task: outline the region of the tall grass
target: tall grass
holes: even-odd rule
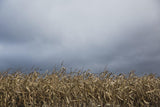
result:
[[[107,71],[97,74],[87,72],[89,71],[83,72],[83,71],[67,73],[65,68],[61,68],[60,70],[54,70],[53,72],[40,74],[40,73],[35,71],[31,73],[27,74],[19,72],[12,73],[4,72],[0,72],[0,107],[53,107],[51,106],[58,107],[99,107],[124,107],[155,106],[153,107],[160,105],[160,77],[156,77],[156,76],[152,74],[139,77],[134,74],[134,72],[130,72],[129,74],[123,74],[115,75]]]

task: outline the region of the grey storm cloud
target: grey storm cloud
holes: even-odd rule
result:
[[[160,24],[160,4],[158,0],[133,0],[135,1],[129,0],[114,1],[108,0],[67,0],[28,0],[26,1],[22,0],[0,0],[0,68],[6,68],[12,66],[23,66],[42,65],[46,66],[52,65],[61,61],[73,67],[81,67],[90,68],[96,71],[102,70],[106,65],[110,71],[117,72],[127,72],[131,70],[135,70],[138,72],[150,72],[159,73],[158,69],[160,64]]]

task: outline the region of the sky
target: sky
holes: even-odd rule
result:
[[[56,64],[63,62],[66,67],[89,69],[95,72],[101,72],[106,66],[109,71],[122,73],[134,70],[139,73],[159,73],[160,63],[160,4],[159,0],[0,0],[0,69],[5,69],[15,67],[22,67],[29,68],[35,66],[47,69],[51,68]]]

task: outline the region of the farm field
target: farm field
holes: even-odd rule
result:
[[[17,71],[13,73],[5,72],[0,72],[0,106],[3,107],[142,107],[140,106],[147,107],[158,107],[160,104],[160,78],[153,74],[151,74],[140,76],[136,76],[134,72],[130,72],[127,74],[120,74],[116,75],[107,71],[104,71],[98,74],[91,73],[88,71],[80,71],[67,73],[65,68],[63,67],[58,70],[54,70],[51,72],[40,73],[36,71],[27,74]]]

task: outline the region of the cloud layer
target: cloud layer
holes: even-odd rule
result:
[[[28,67],[33,65],[50,66],[61,62],[61,61],[73,67],[81,67],[90,68],[96,71],[103,69],[106,65],[110,71],[117,72],[127,72],[131,70],[135,70],[138,72],[151,72],[158,73],[160,61],[160,35],[160,5],[158,0],[149,1],[151,0],[133,0],[135,1],[127,0],[116,1],[96,0],[81,0],[77,1],[73,0],[33,0],[24,1],[20,0],[9,1],[11,0],[2,0],[0,4],[0,61],[0,68],[7,68],[13,66],[24,66]]]

